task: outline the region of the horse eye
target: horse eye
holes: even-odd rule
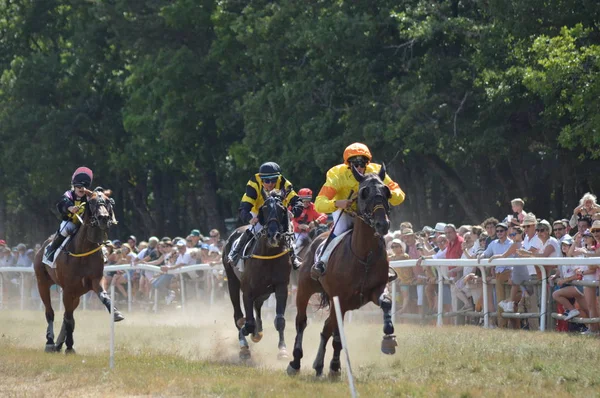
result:
[[[363,199],[367,199],[369,195],[369,188],[363,188],[363,190],[361,192],[361,198]]]

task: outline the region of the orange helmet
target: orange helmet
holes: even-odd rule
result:
[[[349,165],[348,159],[349,159],[355,156],[363,156],[367,158],[370,162],[372,158],[371,153],[369,149],[365,144],[359,143],[353,143],[347,147],[344,151],[343,156],[345,164]]]
[[[311,189],[307,188],[303,188],[298,191],[298,196],[303,200],[311,200],[312,198],[313,193]]]

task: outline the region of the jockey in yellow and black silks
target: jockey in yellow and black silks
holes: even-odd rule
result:
[[[260,207],[265,203],[261,193],[264,188],[267,193],[275,189],[287,191],[287,195],[284,199],[283,204],[287,209],[289,206],[294,217],[299,216],[302,212],[303,208],[302,203],[298,196],[294,190],[292,185],[281,173],[281,167],[276,163],[272,162],[268,162],[261,165],[258,173],[251,177],[246,186],[246,191],[242,198],[239,209],[239,218],[246,224],[251,224],[253,228],[248,228],[244,234],[232,245],[232,249],[228,258],[231,264],[235,265],[238,259],[239,253],[251,237],[263,228],[258,219],[258,214]],[[296,270],[300,263],[291,249],[290,254],[292,260],[292,264]]]
[[[93,180],[93,173],[88,167],[79,167],[72,175],[71,183],[72,187],[62,195],[56,205],[58,211],[63,218],[58,231],[55,235],[53,241],[47,247],[44,255],[43,262],[48,265],[53,266],[55,252],[61,245],[68,236],[74,234],[79,227],[80,221],[86,209],[87,195],[86,197],[85,190],[90,188]]]
[[[349,199],[350,193],[358,193],[359,183],[352,173],[351,166],[355,167],[360,174],[378,173],[382,166],[375,163],[371,163],[372,157],[370,150],[364,143],[353,143],[346,148],[343,155],[344,163],[334,166],[327,172],[326,181],[322,187],[315,201],[315,208],[318,212],[327,213],[333,213],[333,220],[335,228],[332,232],[335,238],[353,226],[354,220],[344,209],[350,209],[356,211],[356,205],[353,199]],[[393,206],[399,205],[405,200],[405,194],[398,185],[386,173],[383,183],[388,186],[391,192],[389,203]],[[317,261],[311,270],[311,275],[316,281],[325,271],[323,262]]]

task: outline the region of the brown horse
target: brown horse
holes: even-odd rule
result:
[[[36,255],[34,261],[34,267],[40,296],[44,304],[47,323],[46,342],[45,352],[59,352],[66,341],[66,353],[75,353],[73,335],[75,324],[73,313],[79,304],[81,296],[92,289],[110,312],[111,306],[111,300],[102,287],[100,283],[103,276],[104,262],[100,244],[106,239],[107,232],[110,226],[116,223],[112,207],[112,200],[109,198],[111,191],[93,191],[86,190],[87,202],[82,225],[66,246],[64,250],[57,254],[55,259],[56,269],[53,269],[42,263],[45,247],[50,243],[50,239],[46,241]],[[55,345],[53,324],[54,316],[50,295],[50,287],[55,284],[59,285],[63,289],[64,319],[59,336]],[[114,312],[115,321],[125,319],[115,307]]]
[[[382,351],[387,354],[395,354],[395,344],[394,329],[391,318],[391,300],[385,292],[388,279],[388,262],[383,237],[389,230],[389,199],[391,195],[389,188],[382,182],[385,176],[385,166],[382,166],[379,174],[362,175],[353,169],[354,176],[360,182],[357,199],[358,212],[352,233],[345,236],[330,256],[326,272],[318,282],[311,279],[310,270],[317,248],[328,234],[321,235],[311,244],[310,255],[304,260],[300,270],[297,297],[296,336],[293,354],[294,359],[288,364],[288,374],[293,375],[299,372],[303,355],[302,343],[304,330],[307,324],[307,307],[310,297],[315,293],[321,293],[323,306],[333,307],[332,297],[339,296],[342,315],[347,311],[357,309],[371,301],[383,309],[384,326],[383,330],[385,335],[382,344]],[[330,364],[330,375],[335,376],[340,375],[340,352],[342,348],[335,312],[331,311],[323,327],[318,353],[313,365],[317,376],[322,376],[326,346],[329,339],[333,334],[333,357]]]
[[[262,339],[263,331],[261,312],[262,304],[267,300],[271,293],[275,293],[276,305],[275,328],[279,332],[278,359],[284,359],[288,357],[284,337],[285,321],[284,314],[286,306],[291,267],[291,261],[284,240],[289,239],[287,210],[282,203],[287,194],[272,193],[269,197],[263,190],[262,194],[265,201],[258,214],[259,221],[264,227],[255,237],[254,250],[250,250],[250,255],[245,257],[244,270],[238,279],[238,273],[229,262],[228,258],[233,242],[251,226],[240,227],[230,236],[223,252],[223,263],[227,275],[230,297],[234,310],[234,321],[237,328],[240,346],[240,358],[245,360],[251,357],[246,336],[251,335],[252,341],[258,342]],[[243,295],[244,313],[240,304],[240,289]]]

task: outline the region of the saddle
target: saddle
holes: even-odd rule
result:
[[[343,239],[347,235],[352,233],[353,229],[352,228],[337,236],[332,239],[327,247],[323,252],[323,248],[327,240],[325,240],[320,244],[315,253],[315,262],[322,261],[326,270],[327,266],[327,263],[330,256],[335,249]]]
[[[47,260],[45,255],[42,255],[42,262],[50,267],[50,268],[55,269],[56,267],[56,260],[64,248],[71,240],[74,235],[68,235],[62,243],[56,250],[53,255],[53,259],[52,262],[51,262]]]
[[[246,259],[254,252],[254,248],[257,242],[256,235],[253,235],[248,241],[242,249],[238,260],[236,264],[232,267],[237,277],[240,278],[245,268],[244,264]],[[241,239],[241,235],[235,243],[235,245],[239,244],[239,239]]]

